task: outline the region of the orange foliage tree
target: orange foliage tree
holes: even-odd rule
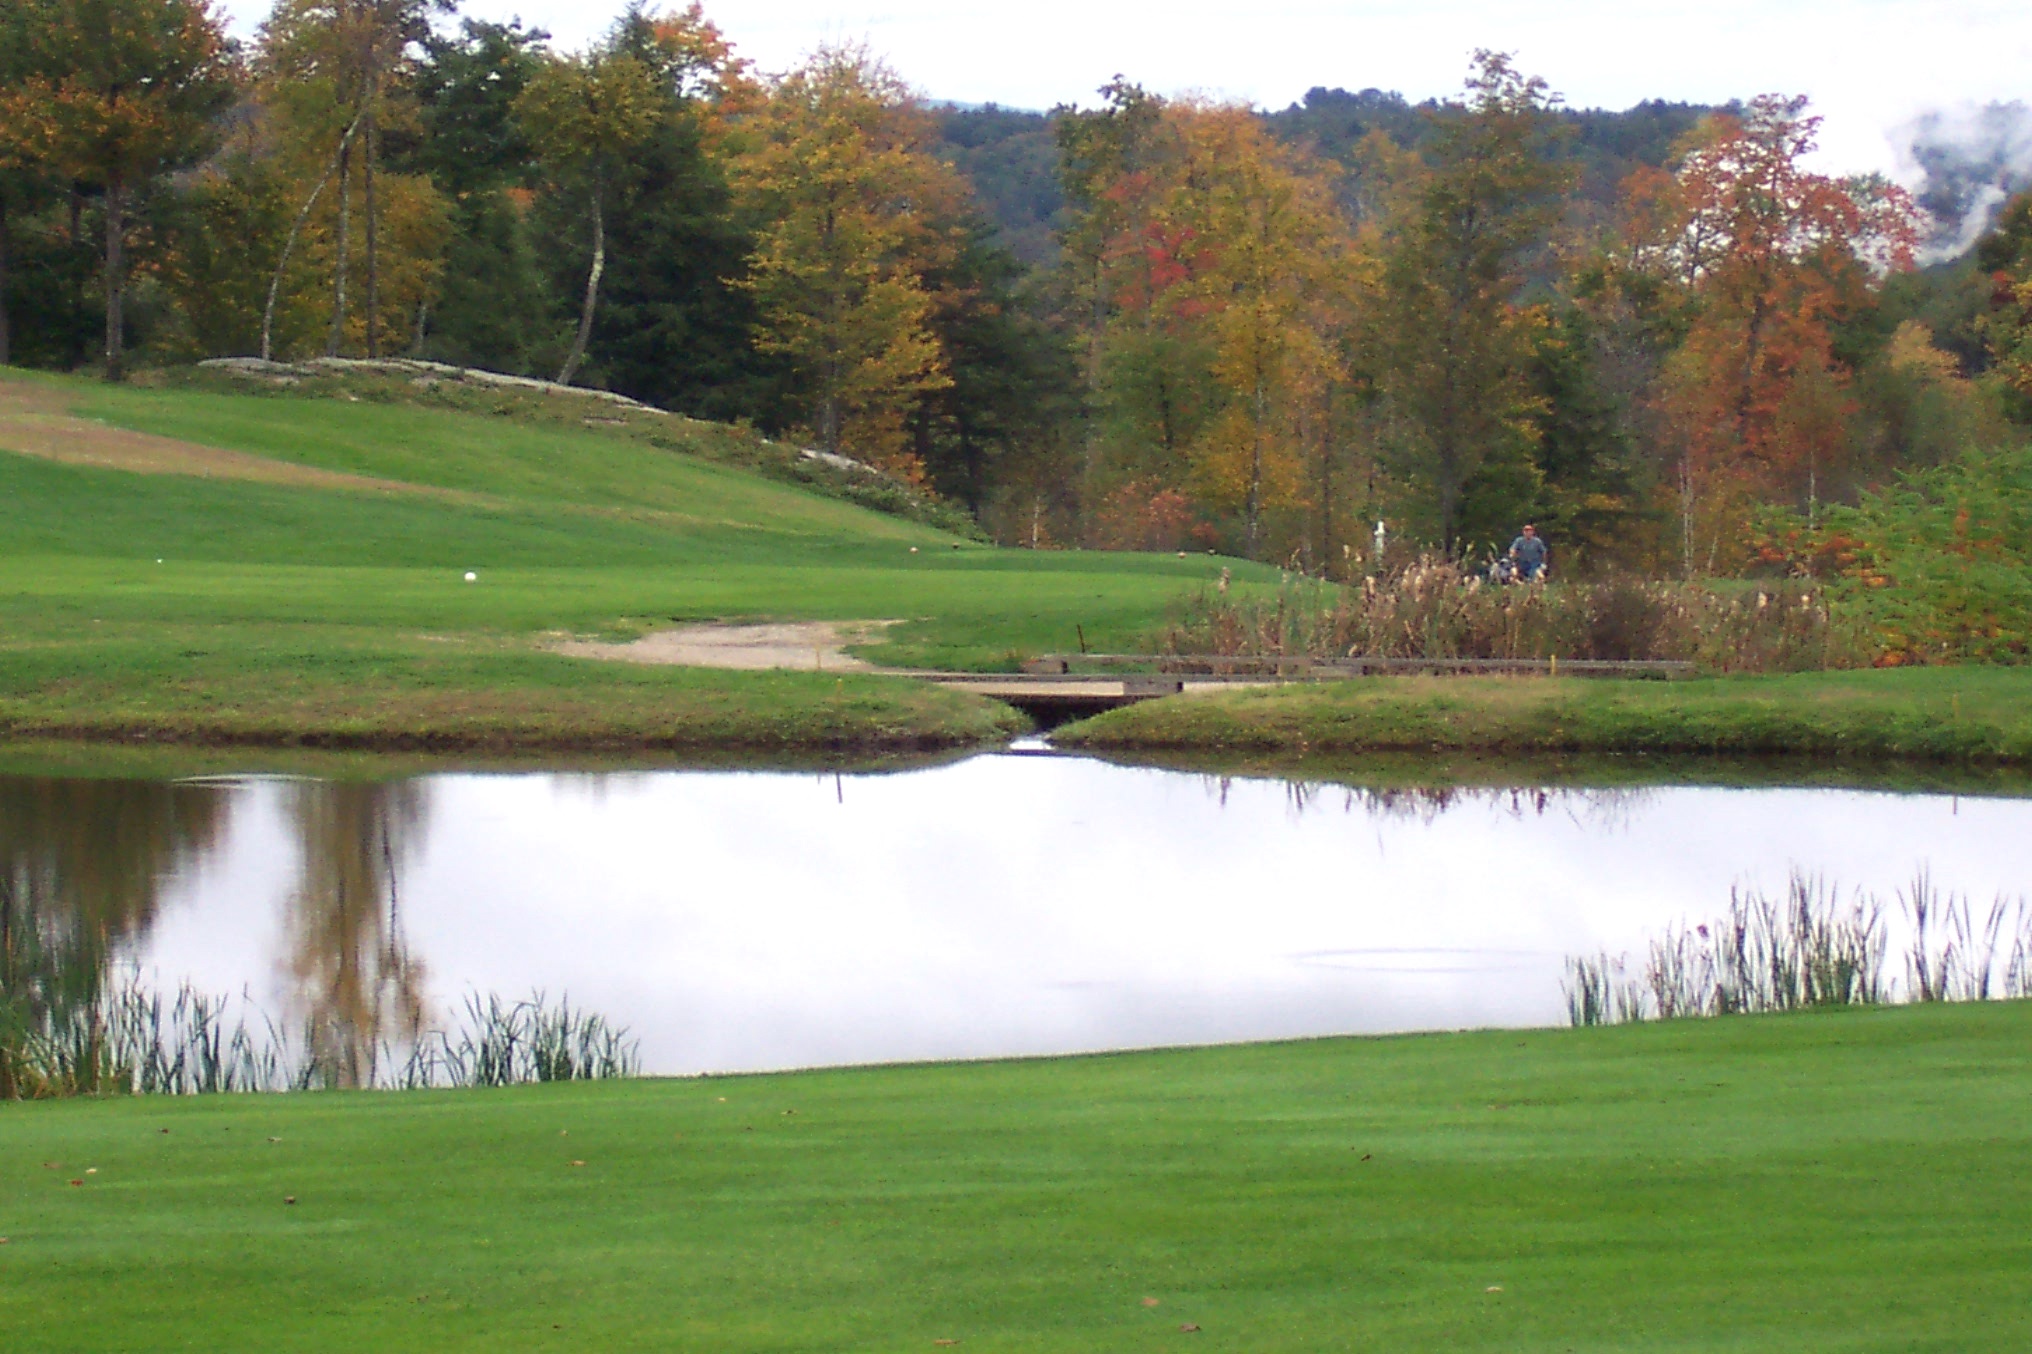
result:
[[[1905,192],[1877,178],[1835,179],[1804,168],[1821,120],[1808,114],[1804,97],[1762,96],[1742,112],[1716,115],[1703,123],[1672,174],[1639,174],[1625,188],[1633,264],[1665,283],[1686,337],[1665,366],[1663,400],[1679,455],[1683,564],[1690,572],[1700,560],[1703,539],[1710,564],[1726,547],[1731,525],[1752,499],[1776,495],[1802,502],[1811,513],[1830,477],[1845,470],[1855,409],[1848,391],[1850,376],[1834,352],[1834,326],[1857,307],[1886,272],[1911,266],[1918,227],[1916,210]]]
[[[1353,239],[1332,197],[1330,171],[1303,151],[1278,142],[1251,110],[1243,106],[1155,99],[1132,86],[1115,85],[1107,109],[1069,116],[1059,137],[1078,215],[1067,237],[1067,289],[1089,331],[1090,389],[1095,415],[1089,467],[1112,514],[1123,496],[1191,502],[1198,511],[1237,519],[1243,553],[1261,553],[1266,511],[1306,506],[1307,467],[1326,449],[1328,422],[1317,414],[1329,391],[1346,378],[1339,336],[1353,295]]]

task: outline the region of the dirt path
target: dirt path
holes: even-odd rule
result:
[[[115,427],[68,413],[63,393],[27,383],[0,379],[0,449],[58,462],[145,474],[165,474],[248,481],[289,486],[405,494],[464,500],[472,496],[428,486],[332,471]]]
[[[747,670],[782,669],[871,672],[882,670],[845,652],[846,645],[869,642],[894,621],[850,621],[755,624],[714,623],[693,625],[656,633],[626,644],[568,639],[551,646],[554,652],[579,657],[657,665],[674,665]]]

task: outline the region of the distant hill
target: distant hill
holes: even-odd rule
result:
[[[1046,265],[1056,257],[1055,232],[1063,202],[1059,186],[1052,113],[988,106],[945,105],[932,110],[941,134],[936,149],[971,180],[987,213],[1000,229],[1002,243],[1028,265]],[[1395,92],[1315,87],[1301,101],[1263,116],[1277,135],[1342,164],[1351,164],[1358,144],[1371,130],[1380,130],[1398,145],[1416,150],[1430,141],[1445,108],[1434,99],[1414,104]],[[1567,150],[1580,167],[1582,197],[1600,203],[1612,202],[1618,184],[1637,166],[1665,164],[1674,143],[1713,108],[1702,105],[1647,101],[1625,110],[1562,110],[1558,116],[1572,131]]]
[[[1042,266],[1056,258],[1055,230],[1062,199],[1057,173],[1058,160],[1051,113],[1009,109],[990,104],[977,106],[947,106],[934,110],[942,138],[935,151],[952,162],[972,183],[989,216],[1001,230],[1001,243],[1027,265]]]
[[[1580,195],[1600,203],[1611,202],[1622,179],[1639,166],[1662,166],[1670,158],[1673,144],[1714,107],[1653,100],[1619,111],[1596,109],[1561,109],[1556,116],[1571,132],[1566,151],[1581,170]],[[1346,165],[1352,162],[1355,148],[1370,131],[1381,131],[1402,148],[1420,149],[1430,142],[1447,112],[1437,100],[1411,104],[1400,94],[1369,89],[1354,94],[1343,89],[1315,87],[1299,102],[1265,117],[1280,137],[1310,146],[1318,154]]]

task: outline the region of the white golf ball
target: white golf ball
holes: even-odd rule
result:
[[[464,574],[464,581],[468,583],[476,582],[478,577],[476,572],[469,571]]]

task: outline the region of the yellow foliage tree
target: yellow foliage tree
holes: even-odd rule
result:
[[[784,356],[796,375],[818,444],[828,451],[851,453],[915,480],[923,472],[906,448],[905,417],[919,397],[949,384],[944,355],[929,323],[937,300],[923,276],[953,256],[967,190],[954,172],[923,149],[928,134],[912,93],[889,69],[858,46],[822,48],[808,63],[775,82],[762,106],[743,124],[735,180],[740,200],[758,228],[747,281],[762,314],[761,349]]]

